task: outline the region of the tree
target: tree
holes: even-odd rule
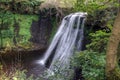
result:
[[[114,75],[117,63],[117,51],[120,41],[120,12],[119,12],[115,20],[112,32],[109,40],[107,50],[106,63],[106,72],[107,80],[113,80],[113,75]]]

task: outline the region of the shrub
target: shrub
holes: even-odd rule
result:
[[[82,68],[82,74],[85,79],[86,80],[104,80],[105,76],[104,78],[105,72],[105,55],[106,54],[102,53],[101,54],[97,52],[89,51],[85,50],[87,51],[83,51],[79,53],[75,53],[77,54],[75,55],[73,61],[72,59],[72,64],[75,68],[76,67]]]
[[[110,35],[110,33],[107,33],[101,30],[98,30],[100,31],[96,31],[95,33],[91,33],[90,32],[89,37],[91,41],[91,43],[86,46],[88,50],[92,50],[96,52],[105,52],[107,45],[108,40]]]
[[[60,67],[59,62],[56,62],[54,66],[54,70],[53,71],[49,70],[46,70],[43,76],[44,77],[48,79],[49,80],[72,80],[74,72],[75,71],[71,68],[67,66],[69,65],[64,65],[63,64],[64,68],[62,67],[61,69],[61,65]]]
[[[28,71],[24,70],[16,69],[12,71],[11,70],[8,74],[8,72],[4,72],[3,67],[2,69],[2,65],[0,65],[0,80],[45,80],[41,77],[36,78],[35,79],[33,75],[29,76],[26,75],[26,72]]]

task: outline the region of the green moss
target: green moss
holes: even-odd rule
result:
[[[32,22],[32,20],[38,20],[38,16],[36,15],[25,15],[15,14],[16,19],[19,20],[20,29],[20,33],[18,34],[23,35],[28,39],[30,38],[30,29]]]
[[[15,14],[11,13],[9,14],[10,18],[11,19],[5,18],[4,21],[9,23],[8,27],[9,25],[9,29],[7,30],[2,30],[2,32],[3,38],[2,36],[3,40],[3,47],[7,47],[5,46],[9,43],[11,46],[15,46],[13,44],[14,31],[14,27],[15,19],[17,23],[19,23],[20,30],[19,33],[19,37],[17,37],[17,41],[19,45],[24,45],[25,43],[25,45],[30,42],[27,40],[29,40],[31,36],[30,32],[30,28],[33,20],[38,20],[38,15],[31,15],[19,14]]]

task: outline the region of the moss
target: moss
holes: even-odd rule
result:
[[[17,37],[17,41],[19,45],[24,45],[25,43],[25,45],[30,42],[27,40],[29,40],[31,36],[30,32],[30,28],[33,20],[38,20],[38,15],[33,15],[19,14],[9,14],[11,15],[11,19],[10,20],[6,19],[8,23],[9,22],[10,22],[9,25],[9,29],[7,30],[2,30],[2,33],[4,37],[3,38],[4,42],[2,43],[4,44],[3,47],[6,47],[7,44],[11,44],[9,45],[14,46],[13,44],[14,30],[14,23],[16,19],[16,22],[18,22],[20,29],[19,33],[19,37]]]
[[[20,33],[18,34],[23,35],[28,39],[30,38],[30,29],[32,22],[32,20],[38,20],[38,16],[36,15],[27,15],[15,14],[16,19],[19,21],[20,29]]]

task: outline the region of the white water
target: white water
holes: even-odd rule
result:
[[[53,54],[54,51],[55,53],[55,54],[52,61],[50,66],[49,69],[53,71],[57,68],[55,68],[56,66],[56,65],[60,67],[58,68],[65,68],[67,65],[69,68],[70,58],[71,58],[73,54],[75,49],[80,51],[82,46],[82,41],[84,36],[83,32],[84,34],[84,23],[86,15],[86,13],[78,12],[80,13],[77,13],[71,14],[63,18],[62,22],[59,28],[52,41],[48,49],[45,54],[42,58],[42,59],[37,62],[43,65],[45,65],[46,61],[47,61],[51,54]]]

